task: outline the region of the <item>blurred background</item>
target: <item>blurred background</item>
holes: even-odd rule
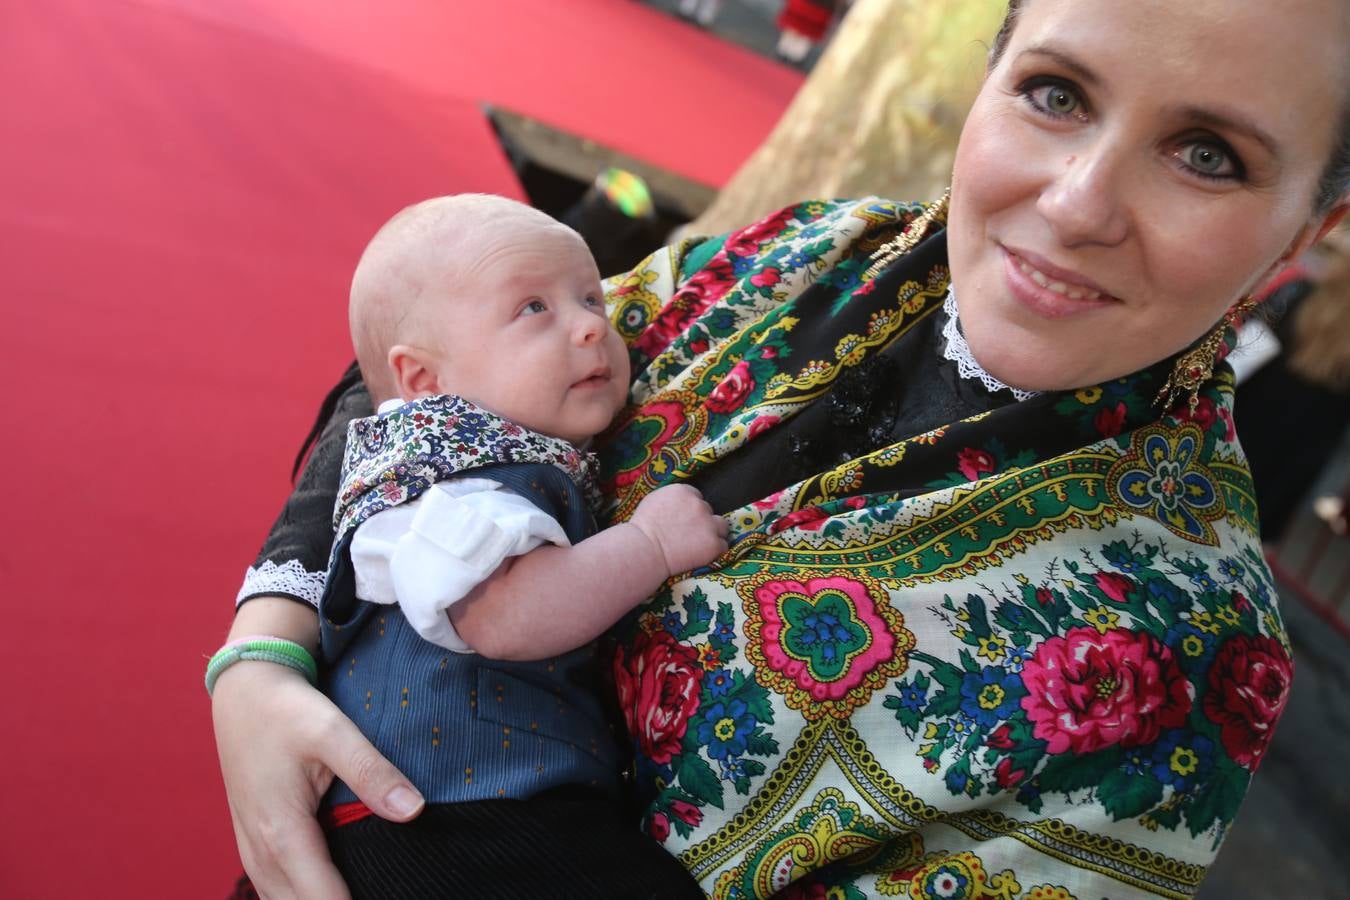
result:
[[[936,197],[945,186],[958,133],[1003,8],[1000,0],[527,0],[316,3],[311,0],[0,0],[0,310],[0,371],[11,392],[0,460],[8,511],[0,522],[0,582],[8,628],[0,659],[4,686],[0,897],[225,897],[239,871],[201,683],[205,660],[223,641],[238,584],[289,487],[291,461],[326,390],[347,365],[346,285],[365,240],[397,208],[435,194],[485,190],[527,200],[582,229],[608,272],[620,271],[680,230],[720,232],[807,196]],[[1350,569],[1344,500],[1350,477],[1350,241],[1308,260],[1278,286],[1272,304],[1288,311],[1246,335],[1238,425],[1262,486],[1269,553],[1282,585],[1299,668],[1287,717],[1202,897],[1346,898],[1337,848],[1350,845]]]

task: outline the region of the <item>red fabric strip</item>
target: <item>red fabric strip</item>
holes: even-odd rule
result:
[[[373,815],[372,811],[363,803],[356,801],[335,806],[324,815],[324,824],[330,827],[340,827],[351,824]]]

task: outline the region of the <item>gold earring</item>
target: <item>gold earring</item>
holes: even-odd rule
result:
[[[876,249],[872,256],[873,262],[864,272],[864,279],[874,279],[886,266],[899,257],[909,252],[926,234],[929,227],[937,218],[946,216],[951,190],[947,188],[939,200],[931,205],[921,214],[914,219],[896,237]]]
[[[1252,296],[1248,296],[1228,310],[1221,321],[1213,328],[1197,346],[1178,357],[1167,380],[1155,399],[1155,403],[1162,403],[1164,411],[1171,410],[1177,398],[1183,391],[1189,393],[1188,404],[1191,415],[1195,413],[1199,400],[1199,390],[1212,376],[1224,335],[1229,327],[1236,328],[1245,316],[1258,305],[1259,301]]]

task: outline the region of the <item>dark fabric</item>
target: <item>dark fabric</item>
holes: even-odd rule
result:
[[[942,357],[942,331],[947,319],[938,311],[866,363],[852,368],[847,376],[842,376],[825,398],[715,465],[698,473],[689,482],[700,488],[716,512],[726,513],[796,481],[905,438],[1014,402],[1010,391],[989,392],[977,381],[960,378],[956,365]]]
[[[338,488],[348,425],[353,419],[371,415],[374,411],[370,396],[359,377],[352,379],[350,369],[325,399],[321,412],[332,410],[324,425],[315,424],[321,433],[298,482],[272,527],[254,563],[255,567],[269,561],[279,565],[291,560],[298,561],[309,573],[326,571],[333,541],[332,516]]]
[[[311,428],[294,460],[291,476],[293,481],[303,466],[309,452],[322,436],[342,397],[355,385],[363,384],[358,362],[353,359],[339,380],[329,391],[321,404]]]
[[[559,789],[528,800],[485,801],[429,806],[414,822],[396,825],[372,816],[328,831],[329,848],[356,900],[408,900],[443,897],[484,898],[555,898],[559,900],[676,900],[705,896],[681,864],[635,827],[636,817],[595,793],[582,789]]]

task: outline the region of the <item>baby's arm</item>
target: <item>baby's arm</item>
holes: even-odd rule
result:
[[[542,659],[579,647],[600,635],[639,602],[651,595],[668,576],[708,563],[727,548],[727,523],[715,514],[692,485],[664,486],[643,499],[628,522],[616,525],[570,547],[548,544],[503,562],[493,574],[448,610],[457,635],[477,652],[490,658],[516,660]]]

